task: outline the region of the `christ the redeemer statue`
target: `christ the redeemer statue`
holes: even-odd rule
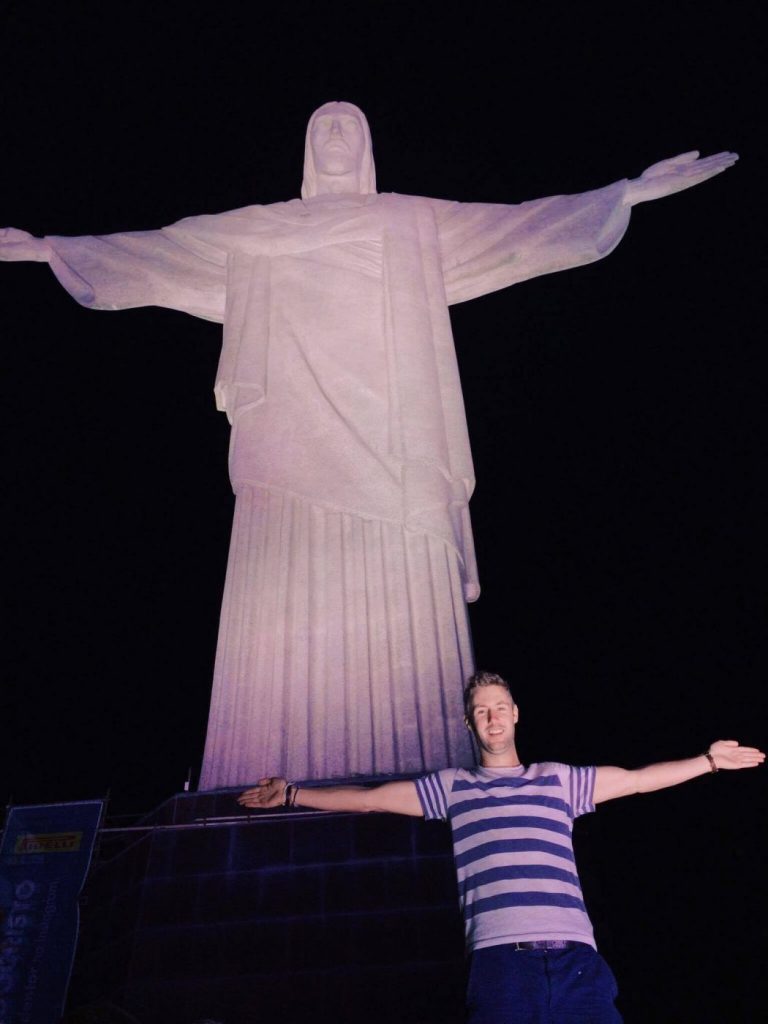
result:
[[[201,788],[236,785],[268,775],[307,778],[422,771],[471,761],[462,720],[462,685],[474,668],[466,604],[479,593],[468,507],[474,476],[447,306],[535,277],[588,263],[609,254],[626,230],[631,206],[696,185],[730,166],[737,157],[727,152],[701,160],[695,151],[654,165],[637,178],[580,195],[551,197],[517,205],[473,204],[377,192],[369,129],[362,111],[348,103],[328,103],[312,114],[307,131],[302,199],[185,219],[162,230],[101,236],[36,238],[12,228],[0,234],[0,258],[47,261],[66,290],[85,307],[113,310],[144,305],[166,306],[224,324],[224,339],[215,392],[232,425],[230,471],[237,500],[223,604]]]

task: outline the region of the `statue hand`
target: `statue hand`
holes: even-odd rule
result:
[[[246,790],[236,799],[241,806],[249,808],[266,809],[282,806],[284,802],[287,783],[285,779],[280,777],[262,778],[256,787]]]
[[[13,228],[0,229],[0,261],[28,261],[49,262],[52,253],[50,246],[46,239],[35,237],[25,231]]]
[[[692,151],[659,162],[647,168],[640,177],[628,182],[625,204],[631,205],[664,197],[694,186],[722,172],[735,163],[739,156],[734,153],[724,152],[700,159],[698,151]]]

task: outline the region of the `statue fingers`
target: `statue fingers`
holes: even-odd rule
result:
[[[724,170],[733,165],[739,159],[738,154],[727,152],[723,152],[701,159],[697,165],[703,169],[707,169]]]
[[[695,163],[699,156],[699,151],[694,150],[658,162],[648,167],[642,174],[642,178],[651,178],[663,176],[672,173],[676,172],[679,168],[688,166]]]
[[[731,164],[704,164],[681,177],[685,183],[684,187],[690,184],[696,184],[707,180],[723,172],[729,168]]]
[[[731,167],[738,159],[738,154],[724,152],[700,159],[693,163],[681,165],[675,171],[683,177],[702,181]]]
[[[693,150],[654,164],[645,171],[642,176],[646,180],[663,177],[679,175],[685,178],[694,178],[702,181],[716,173],[726,169],[734,164],[738,159],[738,154],[726,151],[701,158],[698,150]]]

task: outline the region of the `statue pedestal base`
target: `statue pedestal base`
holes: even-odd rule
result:
[[[338,1022],[445,1024],[463,1021],[464,980],[462,927],[458,910],[449,831],[442,824],[386,815],[329,814],[301,811],[242,812],[234,800],[237,789],[176,796],[161,806],[134,831],[106,830],[85,893],[80,941],[66,1020],[79,1020],[85,1006],[107,1003],[126,1011],[143,1024],[212,1020],[238,1024],[277,1019],[284,1024],[328,1017]]]

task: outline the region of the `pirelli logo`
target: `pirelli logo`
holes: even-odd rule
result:
[[[83,832],[77,832],[64,832],[44,834],[22,834],[17,837],[14,848],[14,854],[64,853],[80,851]]]

